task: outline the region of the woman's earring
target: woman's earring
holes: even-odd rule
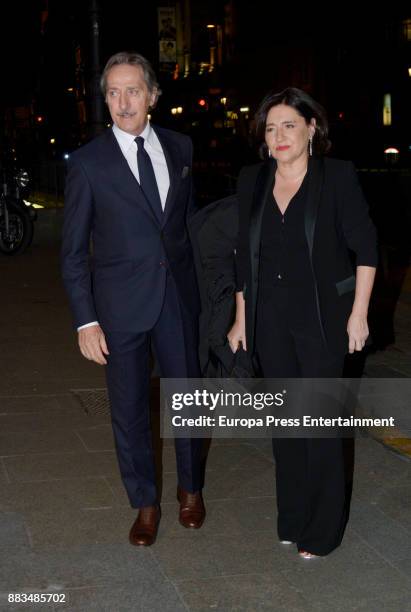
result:
[[[309,139],[309,155],[312,156],[312,145],[313,139],[312,135]]]
[[[270,149],[268,149],[268,153],[270,158],[272,157],[272,154]]]

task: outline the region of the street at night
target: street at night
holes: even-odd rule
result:
[[[0,100],[0,290],[0,610],[147,612],[186,611],[394,612],[410,609],[411,445],[408,405],[411,394],[411,13],[394,6],[355,15],[341,6],[339,16],[317,6],[303,9],[242,0],[179,0],[116,5],[108,0],[40,1],[7,7],[1,46],[4,83]],[[393,427],[362,425],[351,434],[313,436],[239,434],[172,438],[164,433],[164,380],[177,380],[183,392],[191,379],[209,381],[220,390],[266,380],[314,379],[365,381],[372,393],[354,407],[356,416],[390,417]]]

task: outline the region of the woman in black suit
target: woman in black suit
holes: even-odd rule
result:
[[[256,128],[266,160],[261,163],[243,168],[239,177],[237,190],[240,221],[237,263],[236,320],[228,335],[229,343],[234,353],[240,345],[257,358],[264,378],[308,378],[341,377],[345,353],[362,350],[368,336],[367,313],[377,262],[376,234],[352,163],[324,157],[329,147],[327,122],[324,109],[302,90],[289,88],[280,93],[267,95],[256,114]],[[277,438],[273,440],[273,452],[275,457],[279,539],[285,543],[296,543],[300,555],[305,558],[326,555],[340,544],[347,517],[342,439]],[[350,251],[355,255],[355,276],[351,265]]]

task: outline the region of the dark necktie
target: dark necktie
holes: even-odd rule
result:
[[[140,181],[140,185],[146,197],[159,220],[161,220],[163,216],[163,211],[159,192],[152,163],[150,157],[144,147],[144,137],[139,136],[134,139],[137,145],[137,161]]]

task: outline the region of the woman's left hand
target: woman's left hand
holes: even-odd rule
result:
[[[366,341],[369,335],[369,330],[367,320],[367,315],[362,315],[356,314],[352,312],[349,318],[347,326],[347,331],[349,338],[349,353],[353,353],[355,351],[361,351],[364,347]]]

